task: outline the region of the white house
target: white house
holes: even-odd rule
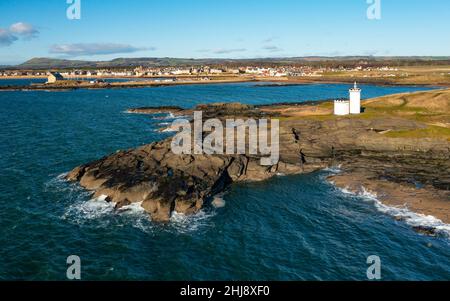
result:
[[[209,72],[211,74],[219,74],[223,73],[223,70],[221,69],[211,68]]]
[[[64,79],[64,78],[60,73],[56,72],[49,72],[48,77],[47,83],[55,83],[59,81],[63,81]]]

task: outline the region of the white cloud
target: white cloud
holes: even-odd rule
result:
[[[32,38],[36,37],[39,33],[39,31],[30,24],[22,22],[17,22],[19,23],[12,24],[9,29],[10,33],[26,38]]]
[[[124,53],[131,53],[146,50],[154,50],[157,48],[151,47],[146,48],[140,47],[135,47],[127,44],[107,43],[77,43],[73,44],[59,44],[51,46],[50,51],[51,53],[62,54],[72,56],[95,55],[102,55]]]
[[[0,46],[9,46],[17,40],[18,40],[18,38],[10,33],[10,32],[4,29],[0,28]]]
[[[4,47],[12,45],[16,41],[20,38],[26,39],[26,40],[37,37],[40,32],[31,25],[27,23],[21,22],[17,22],[19,23],[12,24],[8,29],[0,28],[0,47]]]
[[[213,51],[213,53],[218,54],[224,54],[240,52],[244,52],[247,50],[244,48],[240,48],[236,49],[220,49]]]
[[[232,53],[243,52],[247,51],[247,49],[243,48],[225,49],[219,48],[221,49],[201,49],[197,51],[200,52],[205,53],[222,54],[228,54]]]
[[[274,45],[267,45],[263,47],[263,49],[268,51],[271,52],[279,52],[283,50],[283,49],[280,48]]]

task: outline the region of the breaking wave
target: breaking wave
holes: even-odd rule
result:
[[[337,165],[339,166],[328,167],[324,169],[323,170],[323,171],[328,172],[334,174],[338,174],[342,172],[341,167],[341,165]]]
[[[170,223],[168,226],[168,230],[172,229],[176,230],[176,232],[180,233],[184,233],[195,232],[201,229],[206,227],[210,227],[214,226],[212,219],[216,214],[215,210],[204,209],[193,215],[187,216],[183,214],[174,211],[171,216]]]
[[[157,120],[174,120],[178,118],[186,118],[186,116],[177,116],[174,114],[170,112],[162,116],[157,114],[162,114],[164,113],[156,113],[156,114],[154,114],[158,116],[153,116],[152,119]]]
[[[175,212],[171,216],[170,223],[166,224],[159,224],[152,222],[150,217],[141,206],[142,202],[136,203],[123,207],[119,210],[115,210],[115,203],[106,201],[107,196],[103,195],[99,197],[92,199],[91,192],[87,191],[78,185],[66,181],[65,177],[68,173],[65,173],[53,178],[45,184],[45,191],[58,194],[63,208],[61,214],[54,216],[75,225],[97,228],[106,228],[130,226],[148,234],[156,234],[159,232],[168,232],[176,234],[183,234],[198,231],[206,227],[214,226],[212,218],[216,215],[215,208],[207,208],[200,211],[197,214],[189,216]]]
[[[212,226],[214,222],[210,219],[215,216],[216,212],[212,208],[202,210],[195,215],[187,216],[181,213],[173,212],[169,223],[165,225],[157,224],[152,222],[150,217],[141,206],[142,202],[125,206],[118,210],[114,209],[115,203],[106,201],[107,196],[103,195],[94,199],[90,198],[90,193],[79,186],[74,184],[69,183],[64,179],[67,174],[63,174],[54,178],[46,183],[46,190],[56,192],[64,196],[64,202],[67,206],[63,213],[59,218],[68,222],[83,226],[91,226],[95,228],[118,227],[122,227],[128,225],[148,234],[155,234],[159,232],[174,232],[175,234],[195,232],[205,227]]]
[[[141,203],[134,203],[128,206],[124,206],[119,210],[114,209],[115,203],[109,203],[105,201],[106,195],[99,198],[77,202],[69,206],[69,207],[62,217],[62,219],[68,220],[80,225],[93,224],[98,227],[105,227],[129,225],[143,232],[150,234],[154,234],[159,231],[166,231],[180,233],[185,233],[198,231],[205,226],[211,225],[211,219],[215,214],[214,210],[208,211],[202,210],[196,214],[191,216],[186,216],[177,212],[173,212],[169,223],[165,225],[153,223],[150,217],[141,206]]]
[[[410,210],[406,206],[400,207],[389,206],[382,203],[377,197],[377,195],[367,190],[363,187],[361,193],[356,193],[352,192],[345,188],[340,188],[336,187],[341,193],[348,195],[356,196],[361,198],[365,200],[373,202],[377,210],[382,213],[393,217],[396,219],[403,221],[408,225],[414,228],[427,230],[431,230],[431,232],[444,237],[450,238],[450,225],[445,223],[439,219],[433,216],[416,213]]]

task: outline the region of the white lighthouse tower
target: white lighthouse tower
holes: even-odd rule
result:
[[[354,84],[354,87],[349,90],[350,96],[350,114],[360,114],[361,112],[361,89],[358,87],[356,81]]]

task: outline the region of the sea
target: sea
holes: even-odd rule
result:
[[[371,194],[355,195],[336,188],[325,180],[327,175],[340,172],[339,168],[323,170],[312,174],[292,176],[280,175],[264,182],[235,184],[220,197],[220,206],[208,205],[197,214],[189,217],[174,213],[169,224],[153,223],[137,204],[120,213],[114,212],[112,205],[100,200],[92,200],[90,193],[64,179],[64,175],[75,167],[123,149],[133,148],[169,137],[174,134],[157,130],[172,121],[169,115],[164,119],[125,113],[128,108],[148,106],[173,105],[190,108],[198,104],[217,102],[240,102],[250,104],[309,101],[348,97],[349,84],[309,84],[293,86],[261,86],[255,83],[237,83],[103,90],[0,92],[0,280],[67,280],[68,257],[74,255],[80,258],[82,280],[367,280],[367,271],[372,263],[368,258],[373,255],[380,260],[381,280],[450,280],[450,250],[449,227],[435,219],[412,213],[405,208],[392,208],[384,206]],[[384,86],[362,85],[363,98],[432,89],[418,86]],[[440,229],[438,236],[427,236],[414,231],[413,226],[418,224],[433,225]],[[0,80],[0,85],[23,84],[24,80]]]

